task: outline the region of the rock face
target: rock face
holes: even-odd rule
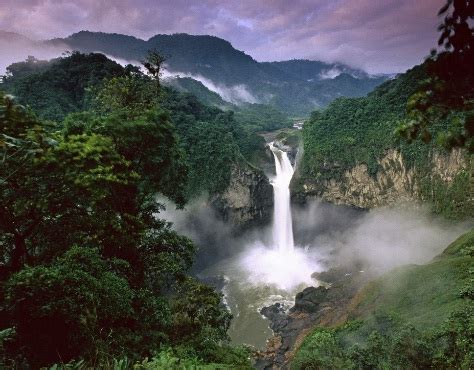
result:
[[[243,168],[236,165],[232,170],[230,183],[225,192],[211,199],[211,204],[221,215],[225,221],[229,221],[235,225],[244,228],[251,225],[257,225],[266,223],[270,221],[273,209],[273,189],[268,179],[262,171],[247,166]]]
[[[337,204],[344,204],[362,208],[372,208],[402,203],[421,202],[419,175],[416,168],[407,166],[401,153],[395,149],[391,149],[378,161],[380,169],[375,176],[371,176],[366,165],[361,163],[347,170],[341,180],[334,179],[319,181],[305,179],[302,185],[304,194],[318,196],[327,201]],[[448,183],[453,180],[457,173],[468,166],[465,156],[460,150],[453,150],[449,155],[438,153],[432,153],[432,176],[439,176],[444,182]]]

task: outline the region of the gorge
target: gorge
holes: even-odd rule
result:
[[[431,216],[427,211],[407,208],[383,208],[367,211],[342,205],[337,206],[309,198],[304,206],[291,202],[290,185],[295,169],[289,158],[289,152],[296,150],[276,140],[267,143],[267,151],[272,154],[274,170],[267,173],[274,192],[273,218],[268,223],[267,227],[252,228],[237,236],[229,229],[217,239],[213,239],[213,232],[199,227],[192,230],[192,226],[182,218],[170,217],[179,231],[192,237],[201,246],[200,240],[205,240],[207,244],[224,245],[233,251],[228,256],[211,260],[205,270],[198,272],[198,276],[219,288],[224,295],[224,300],[234,316],[229,332],[233,343],[252,345],[262,351],[258,367],[275,366],[284,366],[292,355],[296,344],[307,333],[307,329],[322,322],[337,322],[347,315],[348,306],[357,292],[369,281],[396,267],[409,263],[426,263],[459,235],[469,228],[469,224],[451,224]],[[198,219],[211,218],[205,225],[222,230],[229,228],[230,224],[218,224],[219,216],[200,213]],[[201,255],[207,256],[206,246],[202,245]],[[196,215],[197,210],[191,208],[188,213]]]
[[[371,74],[352,61],[358,59],[389,68],[395,60],[382,61],[344,42],[320,61],[314,59],[318,35],[310,32],[318,12],[297,12],[298,4],[288,4],[299,28],[299,37],[311,36],[304,48],[295,44],[291,60],[281,60],[280,49],[268,50],[275,40],[254,37],[260,21],[269,30],[286,18],[265,11],[253,21],[251,7],[231,5],[246,12],[234,37],[243,37],[262,54],[278,61],[257,60],[219,36],[232,24],[231,13],[208,14],[213,21],[223,18],[227,26],[220,30],[210,23],[197,35],[183,33],[163,34],[151,23],[147,33],[135,34],[84,31],[40,41],[0,30],[0,43],[5,51],[0,60],[0,103],[0,368],[185,370],[246,369],[271,370],[335,369],[474,368],[473,338],[474,176],[474,49],[472,41],[459,53],[459,38],[450,44],[452,29],[464,24],[463,35],[474,31],[464,14],[458,23],[445,17],[445,51],[435,51],[422,63],[399,73]],[[455,18],[464,12],[474,13],[473,0],[447,1],[442,11]],[[338,22],[323,24],[344,28],[359,17],[346,17],[351,8],[344,6]],[[376,18],[386,10],[381,2],[360,11]],[[385,32],[397,30],[400,16],[395,27],[383,27],[384,32],[373,32],[389,46]],[[401,9],[422,11],[420,4],[407,1]],[[179,25],[202,25],[186,16]],[[209,7],[201,3],[189,15]],[[341,5],[330,2],[324,12]]]

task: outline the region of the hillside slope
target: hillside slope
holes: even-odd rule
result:
[[[337,326],[319,327],[307,336],[292,361],[291,369],[320,368],[401,368],[470,368],[474,363],[473,304],[472,306],[474,229],[450,245],[444,252],[428,264],[419,266],[412,265],[396,269],[369,283],[356,294],[349,305],[345,323]]]
[[[250,164],[251,157],[256,151],[263,150],[265,143],[254,131],[267,129],[269,124],[283,127],[289,124],[286,117],[280,113],[260,107],[250,106],[244,110],[240,108],[236,115],[231,111],[224,111],[201,103],[194,95],[181,93],[171,88],[163,86],[159,95],[152,94],[152,104],[164,111],[172,123],[187,164],[185,191],[188,199],[192,199],[205,196],[224,217],[238,226],[267,221],[270,217],[273,203],[271,185],[261,170]],[[8,68],[11,72],[1,88],[14,96],[18,102],[34,110],[39,117],[57,122],[61,126],[68,125],[71,119],[86,122],[101,115],[101,101],[98,95],[105,88],[115,91],[120,87],[122,91],[132,91],[147,96],[147,86],[151,81],[135,69],[125,68],[101,54],[96,53],[84,54],[76,52],[70,55],[45,62],[31,58],[25,62],[16,63]],[[238,189],[240,196],[229,193],[228,188]],[[133,101],[132,95],[126,95],[131,105]],[[255,117],[255,112],[261,112],[263,117]]]

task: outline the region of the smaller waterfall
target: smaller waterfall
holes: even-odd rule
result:
[[[290,199],[290,193],[289,186],[294,173],[294,168],[293,168],[286,152],[274,146],[273,142],[269,144],[269,145],[274,157],[276,173],[276,177],[272,180],[272,185],[274,189],[274,209],[273,232],[273,238],[274,246],[280,251],[294,251],[294,244],[292,222]]]

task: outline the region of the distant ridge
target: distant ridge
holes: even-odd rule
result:
[[[351,97],[364,96],[388,78],[386,76],[372,77],[363,71],[340,63],[328,63],[306,60],[296,60],[260,63],[242,51],[235,49],[230,42],[215,36],[180,33],[168,35],[158,34],[146,40],[122,34],[85,31],[81,31],[64,38],[58,38],[37,42],[37,44],[52,49],[56,48],[62,52],[67,49],[85,52],[101,52],[111,57],[134,63],[143,60],[149,50],[156,50],[166,56],[166,68],[170,75],[177,75],[198,80],[207,88],[229,101],[228,96],[237,98],[236,102],[262,103],[272,105],[292,115],[307,115],[315,109],[324,107],[336,98],[343,96]],[[22,35],[1,31],[0,40],[18,43],[32,41]]]

